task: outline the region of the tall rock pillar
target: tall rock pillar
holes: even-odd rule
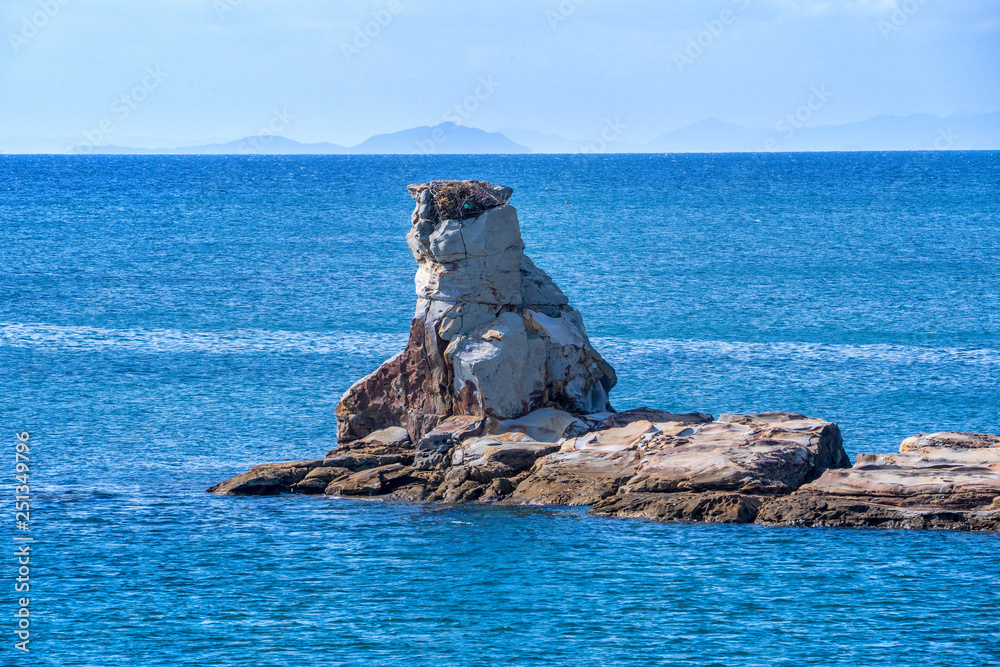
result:
[[[436,181],[407,187],[416,204],[406,241],[418,265],[416,279],[417,305],[406,348],[349,388],[337,406],[338,440],[344,444],[391,425],[405,428],[415,443],[445,418],[463,415],[501,420],[516,418],[542,407],[555,407],[577,414],[613,411],[607,396],[616,382],[615,370],[592,348],[581,317],[555,283],[525,255],[515,208],[508,204],[512,189],[479,181]]]

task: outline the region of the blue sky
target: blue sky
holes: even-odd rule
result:
[[[340,2],[313,0],[0,0],[0,137],[77,138],[98,132],[105,143],[166,146],[235,139],[275,127],[292,139],[353,145],[372,135],[460,117],[469,125],[490,130],[506,127],[529,128],[581,140],[598,135],[612,118],[626,127],[624,140],[639,142],[708,117],[765,128],[808,101],[815,86],[830,92],[810,124],[845,123],[881,114],[992,112],[1000,109],[1000,2],[989,0],[706,0],[697,1],[515,0],[501,3],[470,0]]]

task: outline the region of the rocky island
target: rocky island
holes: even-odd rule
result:
[[[941,432],[905,439],[898,454],[860,455],[852,468],[837,424],[788,412],[710,415],[641,408],[615,412],[608,398],[618,378],[589,340],[582,317],[551,278],[526,256],[510,188],[477,181],[436,181],[407,187],[416,204],[406,241],[417,263],[416,310],[405,349],[348,389],[336,408],[338,446],[324,457],[309,461],[262,464],[207,491],[240,496],[294,493],[422,501],[591,506],[590,515],[666,520],[787,525],[1000,530],[1000,435]]]

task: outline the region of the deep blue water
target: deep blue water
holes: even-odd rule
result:
[[[893,451],[908,434],[941,430],[1000,431],[1000,152],[634,156],[276,157],[0,156],[0,295],[1,443],[13,471],[15,431],[32,431],[33,630],[30,657],[13,651],[12,471],[5,480],[2,570],[11,581],[0,617],[0,664],[117,666],[202,665],[984,665],[1000,663],[1000,535],[653,524],[585,517],[581,510],[397,505],[308,497],[234,498],[209,496],[202,489],[263,461],[316,458],[335,445],[335,403],[347,386],[402,346],[412,313],[414,265],[404,241],[412,205],[404,185],[436,178],[481,178],[512,185],[529,256],[550,273],[584,315],[591,337],[621,377],[611,399],[618,409],[647,405],[678,411],[739,412],[793,410],[839,422],[850,454]]]

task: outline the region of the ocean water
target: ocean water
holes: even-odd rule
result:
[[[584,316],[593,342],[619,373],[613,404],[713,413],[794,410],[840,423],[848,453],[894,451],[907,435],[943,430],[1000,431],[1000,152],[655,156],[88,156],[0,156],[0,442],[12,472],[16,431],[31,431],[32,653],[14,652],[13,529],[13,472],[7,475],[1,570],[10,580],[0,624],[0,663],[71,666],[249,665],[1000,665],[1000,535],[660,524],[586,517],[582,510],[406,505],[309,497],[215,498],[203,489],[263,461],[316,458],[335,445],[334,405],[345,388],[402,346],[413,310],[413,263],[404,241],[412,205],[404,185],[436,178],[480,178],[511,185],[529,255],[556,280]]]

